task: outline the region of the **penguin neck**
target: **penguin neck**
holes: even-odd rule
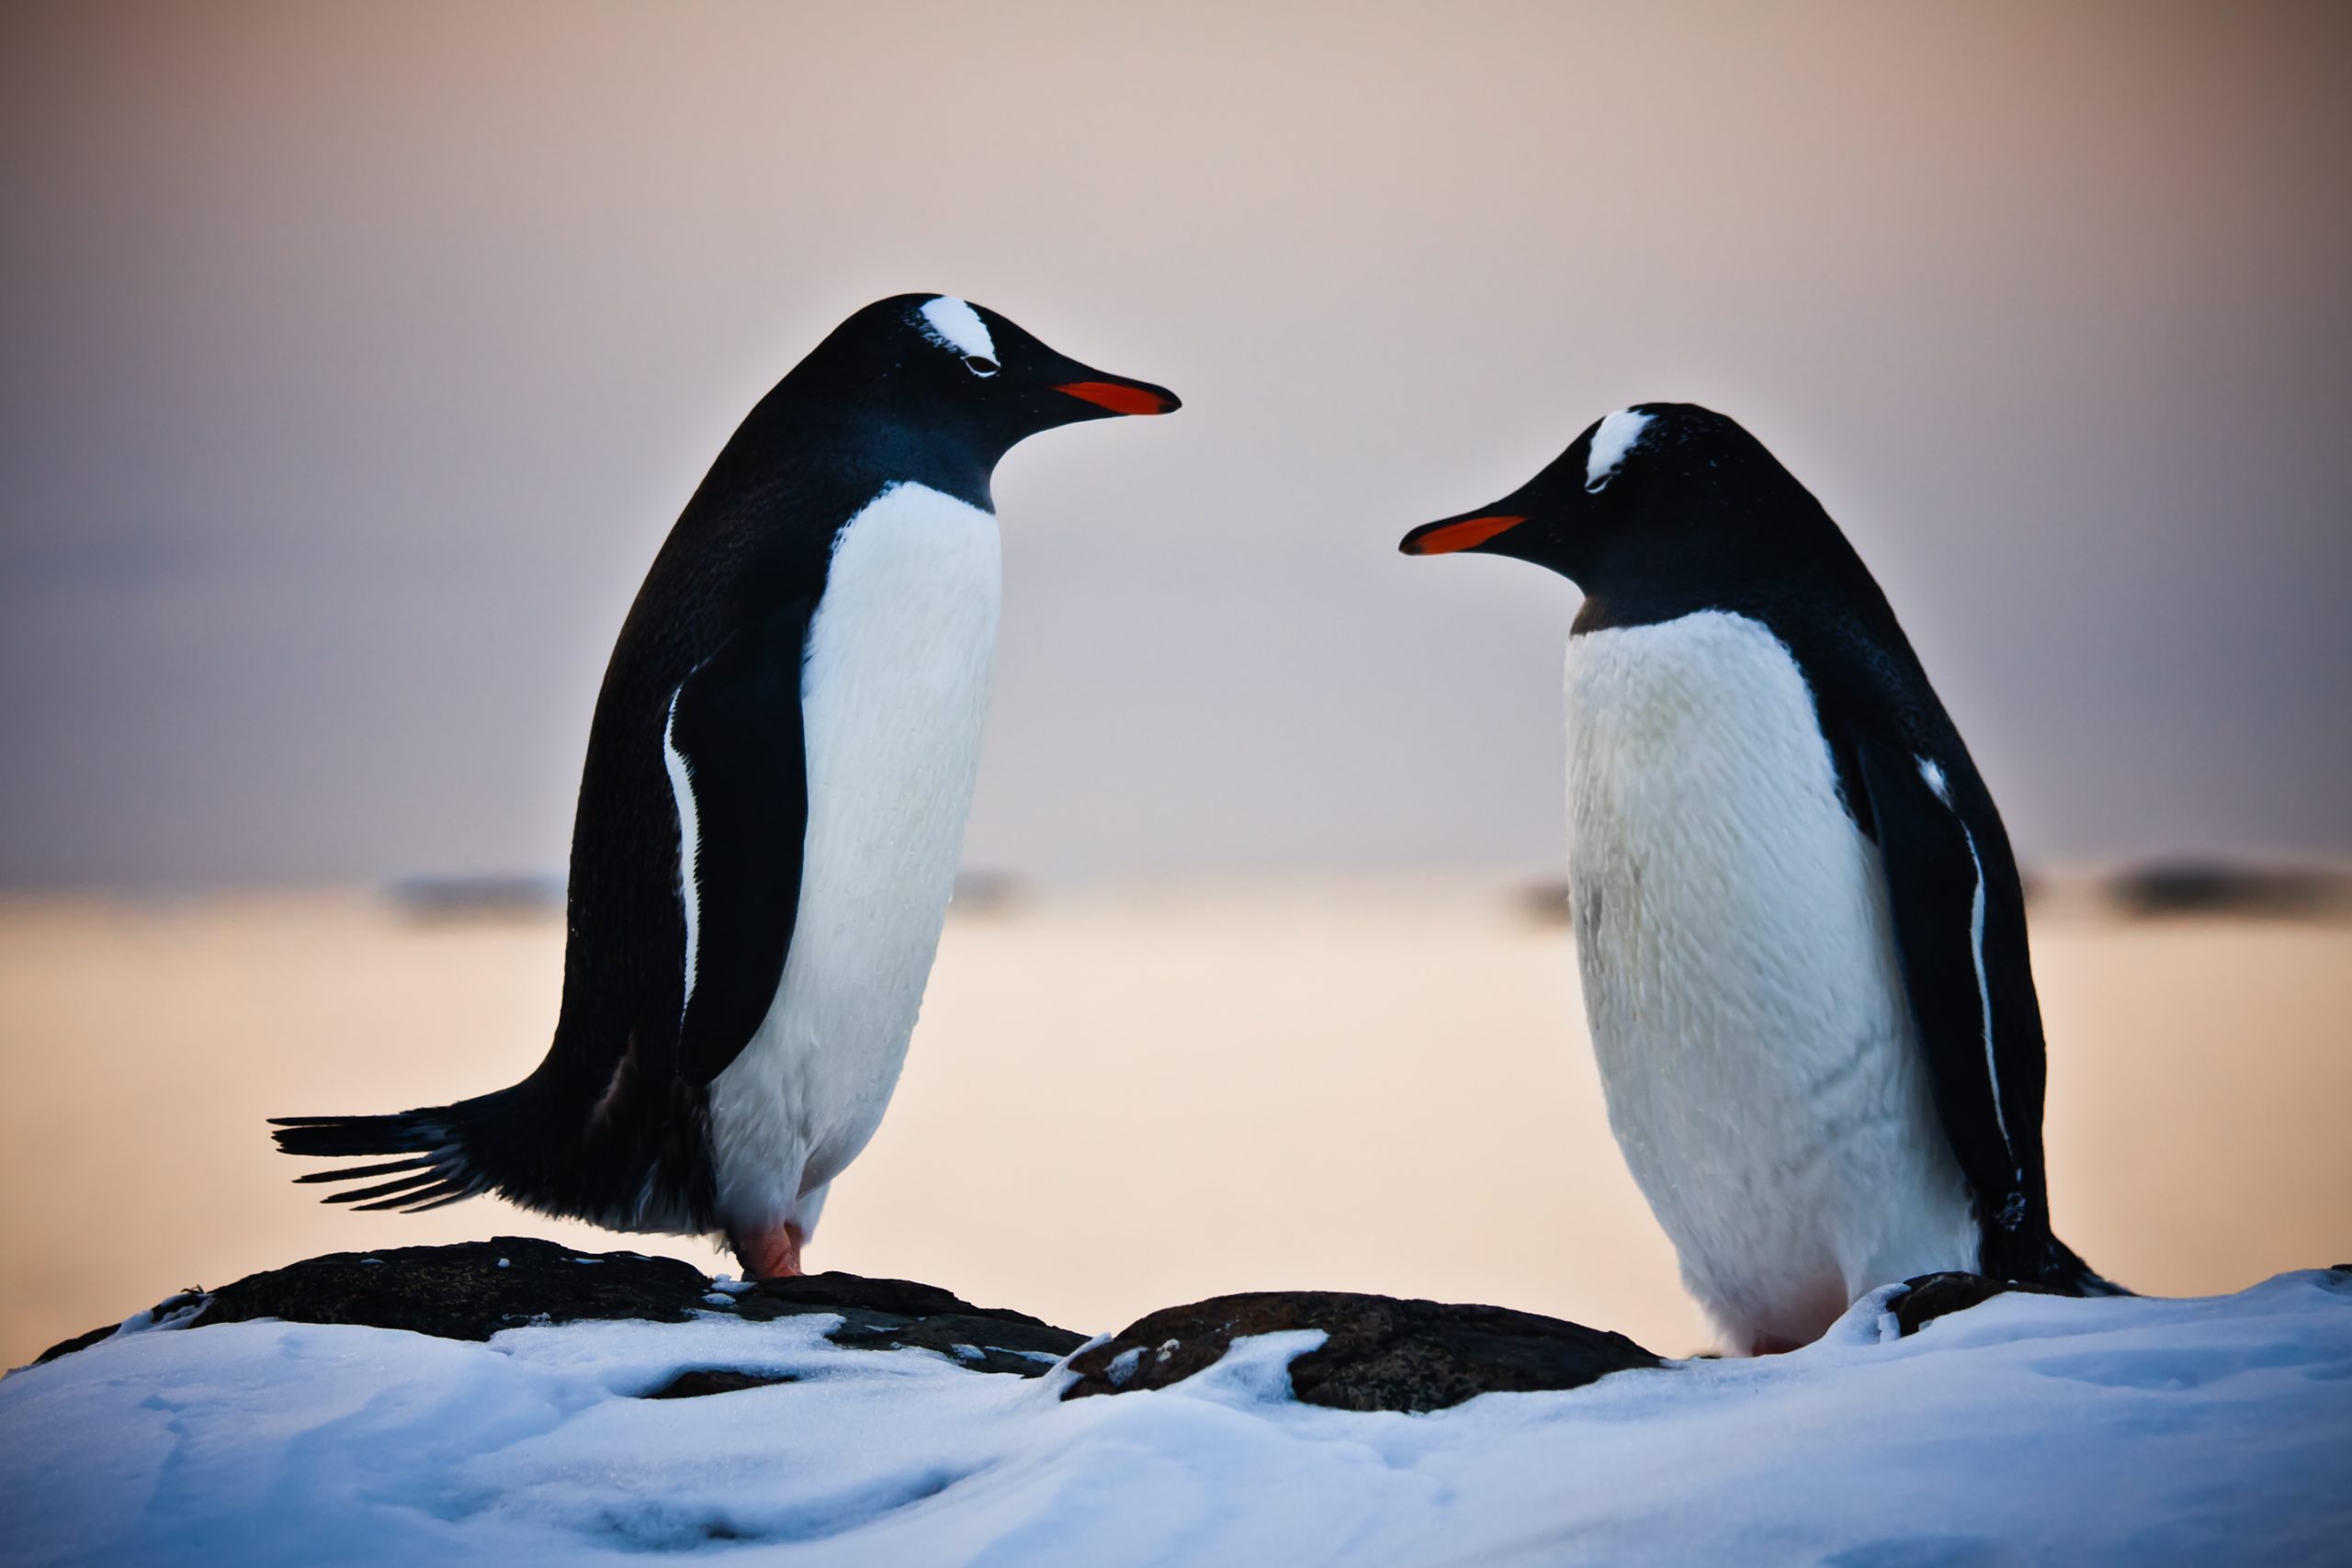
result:
[[[1816,505],[1809,513],[1758,508],[1753,515],[1710,514],[1686,520],[1677,526],[1620,529],[1585,542],[1575,563],[1554,568],[1575,581],[1587,596],[1574,624],[1577,631],[1657,623],[1710,608],[1755,612],[1829,587],[1850,589],[1870,580],[1853,552]]]
[[[913,481],[993,514],[992,476],[1002,451],[989,449],[964,434],[933,425],[888,419],[862,421],[851,436],[852,447],[877,481],[877,487]]]
[[[768,453],[786,450],[824,454],[827,466],[876,492],[892,483],[915,482],[993,513],[992,479],[994,467],[1012,445],[969,428],[967,423],[936,408],[909,408],[808,384],[796,374],[783,381],[754,411],[729,446],[752,464],[764,464]]]
[[[1554,568],[1581,589],[1585,596],[1573,626],[1577,632],[1666,621],[1702,609],[1725,607],[1726,600],[1737,597],[1736,585],[1748,575],[1736,570],[1726,572],[1722,562],[1706,558],[1703,547],[1633,536],[1589,542],[1574,561],[1564,561]]]

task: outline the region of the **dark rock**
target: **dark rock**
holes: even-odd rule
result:
[[[1532,923],[1541,926],[1568,927],[1573,924],[1572,890],[1566,881],[1547,879],[1528,883],[1519,889],[1515,901],[1523,916]]]
[[[391,902],[412,919],[423,923],[448,923],[481,920],[503,921],[560,916],[565,908],[566,882],[562,876],[521,875],[418,876],[395,881],[386,891]]]
[[[193,1286],[172,1296],[119,1325],[107,1325],[78,1335],[42,1352],[32,1364],[37,1365],[100,1342],[123,1332],[186,1327],[193,1325],[210,1304],[211,1294]]]
[[[584,1254],[536,1238],[498,1237],[487,1242],[327,1255],[245,1278],[216,1292],[198,1322],[205,1325],[264,1319],[397,1328],[453,1339],[483,1340],[506,1328],[534,1324],[619,1319],[684,1322],[709,1284],[700,1271],[681,1260],[628,1253]]]
[[[1893,1302],[1891,1308],[1903,1337],[1912,1336],[1935,1319],[1973,1307],[2004,1293],[2060,1294],[2064,1293],[2039,1283],[2013,1281],[1962,1271],[1946,1271],[1917,1277],[1905,1281],[1906,1292]]]
[[[669,1399],[700,1397],[797,1382],[790,1374],[752,1372],[731,1368],[693,1369],[680,1372],[671,1382],[640,1396],[650,1399]]]
[[[2189,861],[2163,863],[2130,870],[2113,878],[2108,887],[2112,901],[2126,915],[2141,918],[2210,915],[2290,918],[2323,916],[2352,907],[2352,881],[2322,870]]]
[[[1040,1321],[1005,1309],[978,1309],[944,1289],[914,1281],[832,1271],[820,1274],[755,1281],[740,1289],[739,1304],[747,1315],[765,1319],[811,1311],[864,1310],[915,1318],[946,1313],[1001,1316],[1009,1320],[1035,1324]]]
[[[51,1347],[40,1354],[31,1365],[42,1364],[64,1355],[76,1351],[112,1337],[120,1325],[107,1325],[74,1336]]]
[[[837,1273],[721,1288],[684,1261],[626,1252],[582,1254],[537,1238],[499,1237],[487,1242],[328,1255],[243,1279],[214,1292],[184,1292],[144,1315],[155,1327],[187,1327],[264,1319],[402,1329],[454,1339],[484,1340],[507,1327],[590,1320],[685,1321],[697,1314],[729,1314],[757,1322],[810,1314],[838,1314],[842,1321],[830,1335],[837,1344],[864,1348],[918,1348],[940,1351],[976,1370],[1036,1376],[1086,1338],[1017,1312],[978,1307],[935,1286]],[[43,1353],[42,1362],[97,1343],[116,1332],[110,1326],[78,1336]],[[735,1373],[775,1381],[770,1373]]]
[[[759,1281],[734,1295],[734,1311],[749,1320],[761,1321],[809,1313],[834,1313],[843,1320],[830,1337],[836,1344],[868,1348],[921,1348],[945,1353],[978,1370],[1036,1376],[1088,1338],[1010,1309],[977,1307],[939,1288],[910,1281],[830,1272],[794,1279]]]
[[[1064,1392],[1065,1399],[1168,1387],[1216,1363],[1238,1337],[1295,1329],[1321,1329],[1328,1336],[1322,1347],[1294,1359],[1289,1369],[1294,1393],[1304,1403],[1350,1410],[1427,1411],[1451,1407],[1483,1393],[1558,1390],[1581,1386],[1616,1371],[1661,1368],[1661,1359],[1620,1335],[1539,1315],[1490,1306],[1451,1304],[1340,1292],[1280,1292],[1226,1296],[1152,1314],[1070,1362],[1079,1380]]]

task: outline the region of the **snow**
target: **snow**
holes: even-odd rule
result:
[[[1243,1342],[1217,1366],[1177,1388],[1058,1403],[1066,1371],[1030,1381],[964,1371],[946,1355],[842,1349],[822,1339],[831,1317],[526,1326],[480,1345],[359,1327],[259,1323],[128,1335],[0,1381],[0,1562],[580,1562],[699,1550],[741,1562],[1044,1564],[1824,1562],[1842,1564],[2315,1560],[2341,1552],[2352,1523],[2352,1275],[2302,1272],[2210,1300],[2001,1298],[1898,1340],[1883,1292],[1857,1304],[1821,1343],[1785,1357],[1621,1373],[1573,1393],[1490,1395],[1435,1415],[1348,1414],[1292,1402],[1285,1366],[1320,1337],[1289,1333]],[[637,1398],[692,1367],[735,1367],[798,1380],[703,1398]]]

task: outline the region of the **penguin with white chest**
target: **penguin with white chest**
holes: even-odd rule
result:
[[[1643,404],[1600,419],[1536,478],[1500,502],[1411,531],[1404,553],[1508,555],[1560,572],[1585,591],[1566,655],[1570,895],[1585,1004],[1612,1128],[1635,1179],[1678,1250],[1687,1285],[1738,1349],[1755,1353],[1810,1343],[1857,1298],[1880,1285],[1941,1269],[1980,1272],[2077,1292],[2114,1291],[2052,1235],[2041,1137],[2045,1060],[2019,881],[1996,805],[1875,581],[1821,505],[1740,425],[1695,405]]]
[[[1173,394],[1070,361],[1000,315],[951,297],[910,295],[879,301],[850,317],[757,405],[718,457],[661,550],[621,630],[595,708],[574,825],[562,1000],[551,1050],[520,1084],[456,1104],[387,1115],[282,1119],[276,1138],[290,1155],[393,1158],[302,1177],[303,1181],[390,1179],[327,1200],[416,1212],[492,1190],[537,1211],[639,1233],[725,1234],[749,1275],[794,1275],[831,1183],[876,1132],[899,1077],[944,921],[975,776],[1000,599],[1000,549],[989,482],[998,459],[1025,436],[1081,420],[1174,411]]]

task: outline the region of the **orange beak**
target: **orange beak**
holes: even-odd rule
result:
[[[1171,412],[1180,405],[1172,395],[1149,388],[1112,381],[1080,381],[1056,386],[1054,389],[1122,415],[1156,415]]]
[[[1418,556],[1430,556],[1472,549],[1527,520],[1522,514],[1489,514],[1441,524],[1410,535],[1400,547],[1404,553]]]

